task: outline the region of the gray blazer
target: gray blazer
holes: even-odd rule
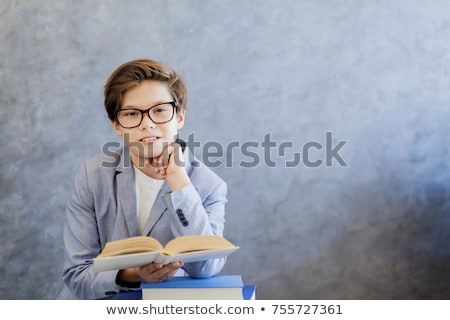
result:
[[[85,161],[76,175],[71,198],[67,206],[64,232],[65,258],[63,274],[64,287],[60,294],[59,299],[97,299],[108,298],[122,290],[130,290],[115,283],[117,271],[95,272],[91,269],[93,258],[97,256],[108,241],[138,235],[134,171],[131,165],[128,150],[124,148],[112,154],[104,155]],[[184,152],[187,172],[192,183],[172,193],[167,183],[164,184],[155,202],[145,228],[145,234],[152,236],[164,244],[175,237],[185,235],[223,235],[227,187],[224,181],[203,164],[190,155],[187,148]],[[227,258],[212,260],[185,264],[183,268],[192,277],[208,277],[221,271]]]

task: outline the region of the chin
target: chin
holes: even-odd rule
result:
[[[150,146],[146,148],[145,147],[145,151],[143,157],[146,158],[155,158],[161,156],[162,152],[163,152],[163,148],[158,146]]]

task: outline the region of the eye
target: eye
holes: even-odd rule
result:
[[[139,111],[135,110],[125,110],[121,111],[121,116],[126,117],[135,117],[139,115]]]
[[[168,112],[169,110],[167,106],[158,106],[154,108],[150,111],[154,114],[158,114],[156,113],[162,114],[160,113]]]

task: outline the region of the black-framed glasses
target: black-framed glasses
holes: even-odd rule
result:
[[[147,114],[154,124],[161,124],[169,122],[173,119],[175,112],[175,108],[178,107],[178,103],[175,101],[171,102],[160,103],[149,108],[145,110],[133,109],[125,109],[121,110],[116,113],[116,119],[121,126],[128,129],[137,127],[141,125],[145,113]]]

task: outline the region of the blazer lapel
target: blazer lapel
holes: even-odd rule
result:
[[[123,224],[126,225],[128,236],[132,236],[137,235],[137,217],[136,198],[135,187],[134,172],[132,167],[130,161],[126,162],[129,157],[126,147],[123,152],[121,161],[117,168],[117,190],[118,208],[123,209],[118,211],[118,218],[123,220]]]
[[[167,210],[167,207],[163,198],[163,196],[169,192],[170,192],[170,189],[167,183],[168,182],[165,182],[159,193],[151,210],[149,219],[147,221],[144,230],[144,234],[149,235],[158,221],[159,221]]]

